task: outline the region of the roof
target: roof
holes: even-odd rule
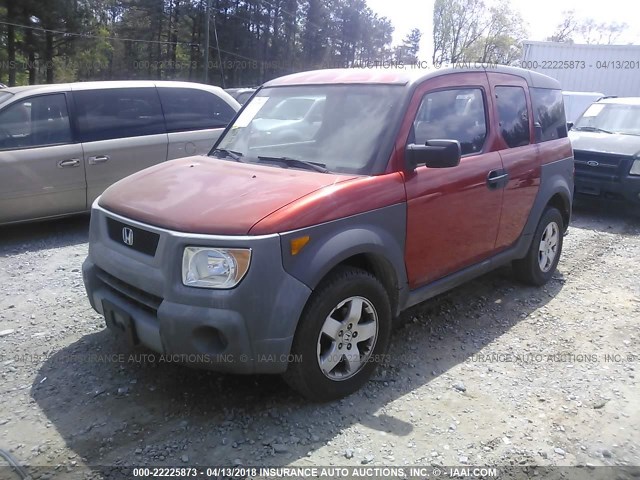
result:
[[[640,45],[626,44],[620,44],[616,45],[612,44],[581,44],[564,42],[538,41],[526,40],[522,42],[523,46],[532,45],[566,49],[566,48],[573,49],[601,50],[624,49],[633,49],[640,50]]]
[[[627,105],[640,105],[640,97],[618,97],[614,98],[608,98],[600,100],[598,103],[616,104]]]
[[[257,87],[235,87],[233,88],[226,88],[225,91],[232,94],[250,92],[256,91]]]
[[[370,84],[407,85],[421,82],[427,78],[440,76],[445,74],[479,72],[483,71],[515,75],[526,79],[530,86],[534,87],[559,89],[560,85],[557,81],[545,75],[520,68],[493,64],[469,63],[471,64],[457,64],[440,68],[421,68],[410,65],[394,68],[349,68],[316,70],[296,73],[277,78],[265,83],[264,87],[301,85],[334,84]]]
[[[26,86],[8,87],[3,89],[3,92],[7,92],[13,94],[14,94],[29,90],[32,90],[40,86],[38,85],[33,85],[31,86]]]
[[[125,81],[107,81],[81,82],[57,84],[45,84],[5,88],[0,90],[1,93],[8,92],[19,97],[12,97],[10,101],[33,94],[88,90],[95,89],[153,87],[169,88],[184,87],[212,92],[237,109],[239,105],[234,98],[218,86],[211,85],[193,82],[171,81],[131,80]],[[2,103],[10,100],[3,98]]]
[[[63,91],[93,89],[116,88],[153,87],[151,86],[166,87],[174,87],[187,86],[192,88],[209,89],[218,89],[221,87],[193,82],[167,81],[143,80],[127,80],[123,81],[97,81],[68,83],[31,85],[27,86],[9,87],[1,91],[16,94],[28,91],[33,92]]]
[[[563,95],[582,96],[593,96],[604,97],[605,95],[604,93],[598,92],[592,92],[574,91],[570,91],[564,90],[562,91]]]

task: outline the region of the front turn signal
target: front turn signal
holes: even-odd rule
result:
[[[303,236],[291,240],[290,243],[290,251],[292,256],[293,256],[297,255],[308,242],[309,242],[310,238],[309,236]]]

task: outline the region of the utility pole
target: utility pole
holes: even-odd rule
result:
[[[215,40],[216,44],[216,47],[218,55],[218,61],[220,69],[221,74],[221,78],[222,88],[225,88],[225,85],[224,70],[221,58],[221,54],[219,46],[216,23],[215,18],[215,14],[214,17],[214,21],[213,23]]]
[[[210,4],[211,0],[205,0],[205,32],[204,59],[205,63],[204,72],[204,83],[208,84],[209,58],[209,33],[210,11]]]

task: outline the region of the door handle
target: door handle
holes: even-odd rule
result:
[[[92,156],[88,158],[88,163],[92,165],[94,165],[107,162],[110,158],[108,155],[100,155],[98,156]]]
[[[488,188],[493,189],[500,187],[504,187],[508,182],[509,178],[509,174],[503,169],[495,170],[490,171],[487,177],[487,184]]]
[[[63,160],[57,163],[59,168],[63,168],[76,167],[80,165],[80,159],[75,158],[73,159]]]

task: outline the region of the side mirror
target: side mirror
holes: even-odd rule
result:
[[[574,126],[574,122],[567,122],[567,131],[572,129],[571,128]]]
[[[405,151],[405,162],[408,170],[413,170],[418,166],[423,164],[430,168],[448,168],[458,166],[461,158],[461,148],[460,143],[456,140],[443,140],[428,140],[425,145],[415,144],[408,144]]]

